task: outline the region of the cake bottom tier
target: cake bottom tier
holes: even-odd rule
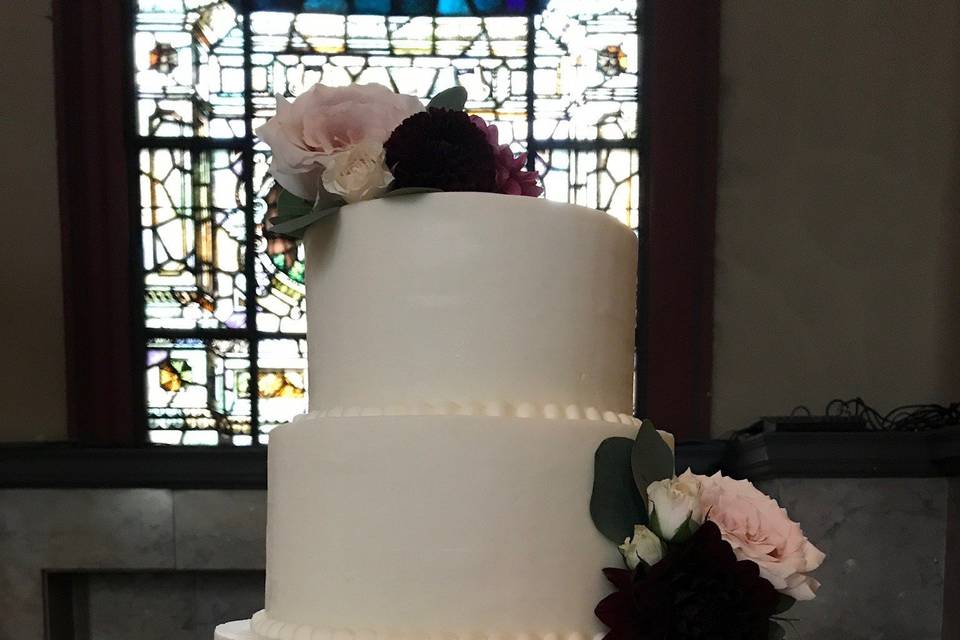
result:
[[[272,640],[382,640],[392,638],[529,638],[592,638],[606,631],[592,613],[596,604],[609,590],[601,568],[623,565],[616,547],[594,529],[589,513],[595,449],[605,437],[635,435],[636,426],[597,421],[463,416],[419,416],[322,418],[305,416],[270,433],[266,609],[254,616],[251,626],[257,637]]]
[[[241,620],[239,621],[233,621],[217,625],[214,632],[214,640],[257,640],[256,635],[253,633],[250,620]],[[309,635],[306,640],[310,640]]]

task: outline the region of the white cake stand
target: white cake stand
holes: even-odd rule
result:
[[[229,622],[219,625],[215,629],[214,640],[255,640],[256,637],[251,629],[251,621],[249,619]]]

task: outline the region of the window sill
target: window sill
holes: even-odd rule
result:
[[[757,480],[782,477],[925,477],[960,475],[960,425],[929,432],[765,432],[730,441],[681,442],[677,447],[677,470],[690,468],[699,473],[711,473],[720,470],[729,475]],[[92,488],[265,489],[267,480],[266,447],[180,447],[90,448],[64,443],[41,444],[13,444],[0,446],[0,487],[41,488]]]
[[[0,487],[41,488],[97,488],[254,489],[266,487],[267,465],[266,447],[231,447],[153,446],[126,448],[95,448],[66,443],[31,444],[0,445]]]

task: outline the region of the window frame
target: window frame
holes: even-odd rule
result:
[[[68,437],[84,444],[135,446],[147,443],[146,411],[142,375],[145,350],[143,304],[136,192],[137,168],[132,155],[135,111],[129,26],[134,17],[131,2],[53,0],[53,15],[67,381]],[[642,18],[644,55],[641,141],[647,188],[640,222],[636,395],[639,411],[683,440],[708,438],[712,349],[713,236],[716,201],[717,114],[720,2],[646,0]]]

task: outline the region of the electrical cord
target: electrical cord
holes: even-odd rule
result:
[[[960,424],[960,402],[953,402],[948,405],[928,404],[903,405],[883,414],[867,404],[862,398],[857,397],[849,400],[835,399],[827,403],[823,416],[832,417],[860,418],[869,430],[886,431],[924,431]],[[791,412],[791,416],[805,415],[812,416],[809,408],[800,404]]]

